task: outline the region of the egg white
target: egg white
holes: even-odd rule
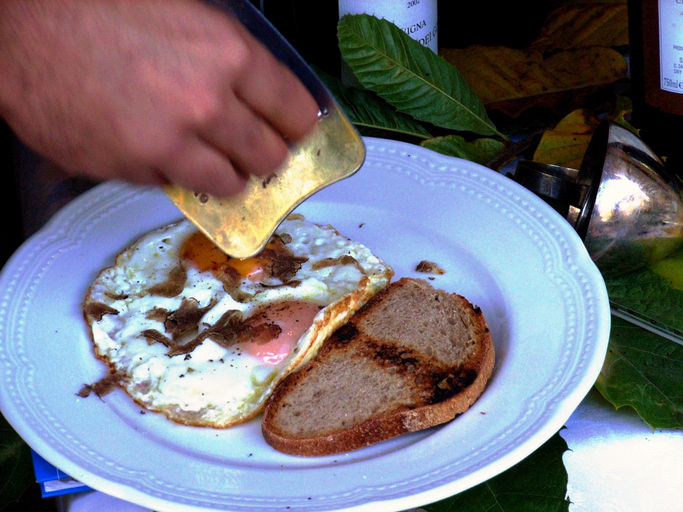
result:
[[[84,304],[101,303],[117,311],[97,318],[85,312],[97,355],[123,376],[122,386],[134,400],[149,410],[162,412],[174,421],[199,426],[225,427],[247,420],[260,412],[266,399],[285,376],[311,358],[325,339],[376,293],[390,281],[393,271],[366,247],[341,235],[333,227],[316,225],[298,216],[290,216],[277,229],[276,234],[287,239],[286,245],[296,256],[307,258],[295,275],[296,286],[284,285],[276,276],[256,282],[242,278],[238,290],[250,295],[249,301],[235,300],[212,273],[191,267],[187,269],[187,280],[182,292],[171,298],[148,293],[151,287],[166,280],[171,270],[177,266],[182,245],[198,229],[186,219],[146,234],[117,257],[113,266],[103,270],[89,289]],[[210,328],[226,311],[239,310],[246,319],[263,305],[294,298],[323,307],[315,317],[312,325],[298,341],[290,354],[278,365],[268,364],[236,346],[224,347],[207,338],[188,355],[169,356],[165,344],[150,341],[142,332],[151,328],[165,334],[164,322],[147,314],[154,309],[177,310],[183,300],[192,298],[199,302],[199,307],[211,306],[199,323],[198,331]],[[350,255],[358,264],[340,264],[316,268],[316,262],[329,258],[336,259]]]

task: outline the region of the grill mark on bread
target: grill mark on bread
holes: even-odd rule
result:
[[[390,366],[404,367],[407,371],[414,372],[415,366],[420,364],[419,354],[417,354],[413,351],[391,345],[376,344],[369,341],[365,346],[367,350],[363,350],[361,353],[365,352],[365,355],[374,359],[379,365]]]
[[[475,370],[464,368],[455,371],[434,358],[410,349],[387,344],[376,343],[371,340],[365,340],[358,354],[371,360],[378,366],[389,372],[403,374],[412,374],[416,385],[432,391],[428,400],[429,404],[435,404],[446,400],[458,394],[474,382],[478,374]],[[353,332],[352,328],[345,335],[347,343],[351,338],[347,336]],[[332,339],[337,339],[336,332]]]
[[[326,344],[330,346],[336,343],[342,345],[354,339],[359,333],[358,329],[352,323],[347,323],[339,328],[332,336]]]
[[[447,400],[457,395],[475,382],[478,375],[477,371],[473,369],[464,368],[459,371],[439,374],[434,374],[434,380],[437,384],[433,387],[434,391],[430,404],[436,404]]]

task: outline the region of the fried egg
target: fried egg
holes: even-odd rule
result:
[[[363,245],[346,238],[330,226],[317,225],[298,215],[290,215],[279,227],[263,251],[251,258],[235,259],[226,255],[185,218],[146,234],[116,257],[114,265],[101,271],[88,290],[83,307],[97,357],[106,362],[117,381],[136,402],[148,410],[159,412],[176,422],[191,425],[223,428],[248,420],[260,413],[268,396],[285,376],[309,360],[327,337],[391,280],[394,271]]]

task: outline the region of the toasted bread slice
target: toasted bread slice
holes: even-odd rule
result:
[[[294,455],[317,456],[349,451],[400,435],[444,423],[467,410],[482,393],[493,369],[495,357],[490,333],[481,310],[471,305],[464,297],[434,289],[426,280],[403,278],[391,284],[383,290],[325,342],[316,357],[298,371],[288,376],[276,389],[265,407],[262,429],[265,440],[277,450]]]

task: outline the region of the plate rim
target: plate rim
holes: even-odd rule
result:
[[[503,189],[512,188],[522,201],[551,218],[552,222],[563,219],[538,198],[512,181],[491,170],[468,161],[441,155],[421,147],[390,140],[365,137],[370,160],[375,157],[374,151],[396,153],[399,159],[414,157],[405,155],[416,155],[436,164],[449,166],[458,165],[470,168],[472,172],[481,174],[495,186],[499,186]],[[5,289],[10,271],[16,267],[22,256],[32,246],[57,235],[63,222],[94,198],[112,189],[137,191],[141,189],[117,182],[112,182],[99,185],[75,199],[61,210],[37,233],[24,243],[7,262],[0,275],[0,292]],[[79,474],[78,467],[70,470],[72,476],[95,488],[104,488],[107,493],[130,500],[131,493],[140,495],[133,498],[152,504],[157,508],[165,508],[169,505],[168,501],[149,496],[139,491],[86,472]],[[434,502],[435,489],[430,489],[407,497],[368,502],[367,504],[337,510],[378,510],[377,506],[392,506],[398,502],[411,506],[425,503],[424,498]],[[542,436],[538,433],[506,455],[508,467],[524,458],[542,443],[537,442],[540,436],[547,439],[560,428],[547,423],[542,429]],[[594,299],[601,311],[594,314],[604,322],[599,327],[598,337],[606,338],[605,331],[609,333],[609,306],[604,282],[600,276],[603,290],[595,289],[596,294],[601,296]],[[594,382],[587,383],[585,377],[563,404],[566,416],[561,422],[564,423],[592,387]],[[46,459],[58,465],[73,466],[72,462],[63,457],[61,453],[51,453],[51,448],[41,440],[32,443],[37,447],[43,443],[42,449],[35,449],[40,455],[46,454]],[[602,364],[592,361],[589,372],[597,374]],[[568,223],[560,228],[565,236],[570,236],[571,228]],[[17,429],[15,423],[20,424],[22,419],[7,417],[8,421],[19,431],[21,426]],[[207,510],[186,505],[180,505],[178,510]],[[501,472],[488,465],[489,478]],[[0,407],[5,413],[5,394],[2,390]],[[586,252],[581,263],[588,265]],[[599,272],[593,264],[593,278]],[[5,315],[4,308],[0,313],[0,323]],[[487,472],[476,471],[479,477]],[[4,332],[4,325],[0,325],[0,332]],[[608,345],[604,340],[605,353]],[[0,357],[1,364],[4,357]]]

